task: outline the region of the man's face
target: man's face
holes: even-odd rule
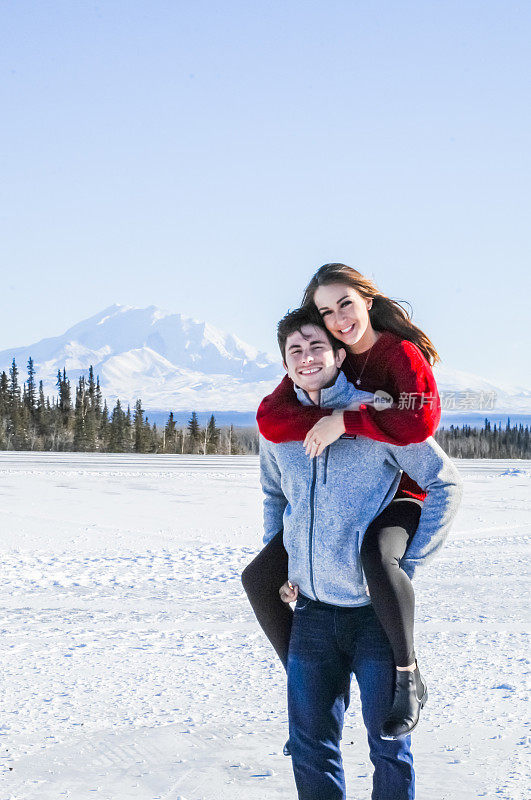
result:
[[[345,357],[345,350],[334,351],[325,331],[317,326],[309,324],[302,326],[301,331],[296,331],[288,336],[286,342],[284,367],[295,384],[307,392],[314,392],[333,384],[337,376],[339,368]]]

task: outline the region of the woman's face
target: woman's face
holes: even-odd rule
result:
[[[319,286],[314,295],[314,302],[327,328],[335,338],[343,342],[346,347],[357,349],[356,345],[364,344],[361,340],[370,338],[373,331],[369,317],[368,310],[372,305],[372,298],[367,300],[360,295],[355,289],[347,285],[338,283],[327,285]]]

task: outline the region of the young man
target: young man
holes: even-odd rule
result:
[[[346,793],[340,745],[345,710],[349,705],[351,676],[354,672],[359,685],[363,718],[368,734],[371,761],[374,765],[372,800],[411,800],[414,796],[414,772],[409,736],[391,741],[380,738],[381,725],[392,704],[395,669],[391,647],[369,599],[360,560],[360,545],[369,523],[392,501],[403,469],[427,491],[416,534],[401,564],[409,574],[441,547],[457,509],[461,490],[457,470],[432,438],[418,444],[399,446],[360,437],[341,437],[316,458],[308,458],[302,442],[273,443],[261,437],[260,446],[261,481],[264,494],[264,543],[269,542],[281,529],[288,556],[289,591],[283,586],[285,600],[297,596],[287,662],[288,688],[289,742],[299,800],[344,800]],[[340,409],[350,405],[360,396],[339,369],[346,353],[329,335],[319,316],[306,309],[299,309],[285,316],[278,326],[278,339],[285,367],[293,381],[300,402]],[[419,673],[418,700],[426,690]]]

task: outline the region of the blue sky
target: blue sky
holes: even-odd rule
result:
[[[341,2],[253,2],[136,2],[25,2],[0,4],[2,139],[1,263],[3,300],[0,321],[0,350],[54,335],[115,302],[139,306],[155,305],[208,321],[274,353],[276,320],[301,300],[302,289],[316,267],[327,261],[344,261],[375,279],[384,293],[411,302],[415,320],[431,336],[447,365],[500,381],[529,385],[529,204],[530,65],[531,5],[510,0],[471,2]]]

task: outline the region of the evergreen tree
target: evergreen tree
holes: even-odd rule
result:
[[[13,358],[11,367],[9,372],[8,393],[8,404],[9,410],[8,431],[14,437],[13,445],[17,450],[20,444],[19,437],[21,429],[21,417],[22,407],[20,387],[18,381],[18,370],[15,359]]]
[[[71,393],[70,382],[67,378],[65,368],[63,368],[63,374],[59,369],[58,374],[57,384],[59,391],[59,401],[58,405],[63,426],[68,427],[71,421],[72,413]]]
[[[93,365],[89,365],[89,374],[87,384],[88,401],[89,409],[95,409],[96,386],[94,379]]]
[[[37,403],[37,411],[41,416],[45,409],[45,400],[43,388],[43,382],[41,379],[39,382],[39,391]]]
[[[104,404],[102,411],[99,429],[99,436],[101,444],[103,450],[107,450],[109,445],[110,427],[109,416],[107,404],[105,399]]]
[[[29,410],[31,415],[34,416],[36,408],[36,394],[35,375],[34,362],[30,356],[27,365],[28,375],[28,379],[26,383],[26,394],[25,403]]]
[[[5,371],[3,371],[0,377],[0,449],[7,449],[9,420],[9,388],[7,375]]]
[[[118,399],[111,418],[110,427],[109,448],[111,452],[126,452],[126,416],[121,406],[120,400]]]
[[[132,418],[130,406],[128,403],[127,411],[125,417],[126,444],[126,448],[128,452],[132,452],[134,449],[134,440]]]
[[[205,433],[204,454],[214,454],[218,452],[220,437],[220,431],[216,426],[215,418],[212,414],[206,428]]]
[[[18,367],[17,369],[15,358],[13,358],[12,363],[9,374],[9,397],[10,405],[13,406],[15,405],[17,400],[20,401],[20,388],[18,382]]]
[[[190,453],[196,453],[200,440],[200,430],[196,412],[194,411],[188,423],[188,436],[190,448]]]
[[[43,389],[43,381],[39,380],[39,389],[35,415],[38,433],[41,439],[43,450],[45,447],[46,439],[49,433],[48,426],[49,428],[49,422],[46,407],[46,401]]]
[[[97,427],[96,415],[94,409],[88,409],[85,419],[85,434],[86,450],[89,452],[94,452],[98,450]]]
[[[143,448],[144,446],[143,452],[154,452],[156,449],[156,445],[153,439],[153,432],[149,422],[149,419],[146,417],[144,422],[142,434]]]
[[[88,447],[86,427],[86,418],[89,407],[89,400],[85,378],[81,374],[76,392],[76,396],[74,416],[74,436],[73,445],[75,451],[86,451]]]
[[[163,448],[164,452],[175,453],[177,449],[176,432],[176,424],[174,420],[173,412],[170,412],[168,420],[164,431]]]
[[[92,365],[90,365],[86,394],[87,398],[84,424],[85,432],[85,442],[87,451],[92,452],[96,451],[98,447],[97,431],[100,423],[101,410],[98,406],[97,386],[94,380],[94,374]]]
[[[102,405],[102,397],[100,385],[99,380],[99,376],[97,376],[96,386],[95,391],[95,403],[96,421],[101,423]]]
[[[25,401],[23,400],[21,403],[19,411],[18,432],[18,438],[16,444],[16,449],[27,449],[31,450],[35,449],[36,440],[37,436],[36,429],[31,416],[30,411]],[[26,397],[25,385],[24,387],[24,399]]]
[[[134,435],[134,441],[133,445],[135,453],[148,452],[148,445],[150,438],[146,433],[144,418],[144,413],[140,399],[138,399],[135,404],[134,417],[134,427],[133,431]]]
[[[0,377],[0,415],[7,416],[9,407],[9,387],[7,374],[4,370]]]

